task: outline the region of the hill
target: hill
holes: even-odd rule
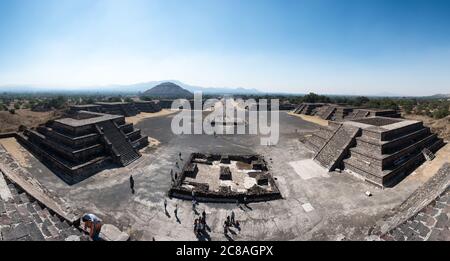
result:
[[[188,90],[184,89],[178,85],[171,82],[164,82],[146,91],[141,95],[145,97],[164,98],[184,98],[188,99],[193,98],[193,93],[189,92]]]

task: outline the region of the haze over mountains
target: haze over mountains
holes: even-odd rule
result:
[[[274,91],[270,92],[263,92],[253,88],[231,87],[204,87],[186,84],[177,80],[165,80],[163,81],[152,81],[126,85],[116,84],[92,86],[70,86],[72,87],[33,85],[20,84],[14,85],[0,85],[0,92],[13,92],[17,93],[24,92],[35,93],[44,92],[61,93],[65,92],[88,93],[102,93],[106,94],[119,93],[140,94],[160,84],[169,82],[173,83],[190,92],[202,92],[205,94],[243,94],[252,95],[273,94],[296,95],[300,95],[308,93],[302,92],[294,93],[278,92]],[[445,99],[446,98],[450,98],[450,94],[431,94],[427,96],[416,96],[408,94],[404,94],[388,92],[378,92],[370,94],[362,93],[343,94],[335,93],[331,92],[329,93],[321,93],[319,94],[334,96],[359,96],[382,97],[425,97]]]
[[[256,89],[249,89],[240,87],[236,88],[232,87],[203,87],[186,84],[177,80],[166,80],[162,81],[152,81],[141,83],[126,85],[115,85],[93,86],[88,86],[56,87],[32,85],[0,85],[0,92],[50,92],[54,91],[59,92],[67,91],[74,92],[78,91],[83,92],[105,92],[112,93],[110,92],[129,93],[139,93],[144,92],[162,83],[171,82],[191,92],[195,92],[200,91],[206,94],[259,94],[263,93]]]

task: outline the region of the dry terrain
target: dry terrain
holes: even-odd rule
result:
[[[21,110],[16,110],[14,115],[7,111],[0,111],[0,133],[15,131],[17,131],[20,125],[23,125],[29,128],[39,126],[37,125],[45,123],[49,120],[54,119],[62,115],[61,111],[40,112],[36,112],[26,109]]]
[[[443,139],[449,142],[450,138],[450,116],[444,117],[446,118],[438,119],[439,120],[426,116],[419,115],[413,114],[409,114],[407,115],[402,115],[403,117],[407,119],[423,121],[425,126],[430,127],[432,131],[432,132],[436,133]]]

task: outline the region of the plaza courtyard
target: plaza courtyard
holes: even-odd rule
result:
[[[143,118],[133,123],[141,132],[152,139],[151,145],[141,151],[142,157],[125,167],[115,168],[108,168],[93,176],[73,185],[68,185],[53,173],[13,139],[3,139],[0,144],[15,158],[15,163],[27,170],[31,176],[54,194],[60,197],[71,206],[82,211],[96,214],[106,222],[115,225],[130,235],[132,240],[197,240],[193,232],[193,221],[196,217],[190,200],[171,199],[167,196],[171,186],[171,170],[177,172],[191,153],[200,153],[246,155],[262,155],[267,163],[283,199],[249,204],[245,206],[232,203],[199,203],[196,208],[199,213],[205,210],[207,223],[211,229],[209,235],[211,240],[227,240],[223,233],[223,221],[233,211],[242,229],[232,231],[229,240],[365,240],[376,239],[369,236],[375,223],[410,196],[414,191],[428,180],[434,174],[418,169],[394,187],[381,189],[348,174],[339,172],[329,172],[316,163],[312,159],[314,153],[300,142],[300,137],[318,130],[320,126],[285,112],[279,112],[280,137],[278,145],[262,146],[258,135],[176,135],[172,133],[170,126],[175,113],[162,114],[157,117]],[[135,194],[131,193],[129,180],[131,174],[135,181]],[[173,214],[178,205],[178,221]],[[168,204],[166,213],[164,209],[165,198]],[[370,191],[370,197],[365,194]]]

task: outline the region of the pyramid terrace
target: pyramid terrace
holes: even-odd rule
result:
[[[26,129],[18,134],[19,141],[32,152],[38,158],[52,169],[65,181],[70,184],[76,183],[103,169],[108,164],[112,163],[122,166],[126,166],[141,156],[138,150],[148,145],[148,141],[147,136],[142,136],[139,129],[134,129],[133,124],[126,124],[124,116],[107,114],[85,111],[79,111],[69,117],[47,122],[35,129]]]

